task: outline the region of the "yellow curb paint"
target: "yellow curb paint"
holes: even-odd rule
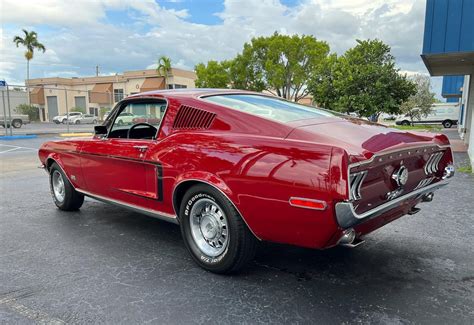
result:
[[[91,133],[62,133],[60,134],[59,135],[59,136],[64,137],[86,137],[94,135]]]

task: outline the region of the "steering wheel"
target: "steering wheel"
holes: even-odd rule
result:
[[[141,126],[146,126],[150,128],[155,130],[155,136],[157,131],[158,131],[156,127],[148,123],[141,122],[143,123],[138,123],[131,126],[127,133],[127,138],[130,139],[130,136],[132,132],[136,127]]]

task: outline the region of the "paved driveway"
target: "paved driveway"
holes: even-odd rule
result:
[[[36,149],[44,138],[24,141],[0,142],[0,323],[88,323],[157,323],[161,324],[216,323],[379,323],[472,324],[474,317],[474,253],[471,242],[474,235],[474,176],[465,174],[457,174],[450,185],[437,192],[432,204],[423,204],[420,213],[400,219],[370,235],[365,244],[355,249],[335,248],[324,252],[272,244],[262,244],[255,260],[243,274],[236,276],[219,276],[204,271],[195,265],[186,252],[177,226],[87,199],[80,212],[66,213],[56,209],[50,196],[46,174],[37,168]],[[465,154],[456,154],[457,163],[464,163]]]

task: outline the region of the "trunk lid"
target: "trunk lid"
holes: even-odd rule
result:
[[[344,149],[349,155],[349,161],[348,199],[352,201],[357,213],[363,213],[397,197],[430,185],[442,180],[444,169],[447,165],[452,163],[452,155],[446,135],[437,134],[401,131],[358,119],[348,120],[332,119],[313,121],[299,121],[287,137],[289,139],[332,145]],[[405,178],[401,182],[400,178]]]

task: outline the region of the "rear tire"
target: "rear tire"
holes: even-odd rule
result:
[[[23,121],[16,119],[12,121],[12,126],[15,128],[21,128],[22,124],[22,122]]]
[[[406,120],[405,120],[401,122],[401,125],[408,126],[410,125],[410,122]]]
[[[453,124],[453,122],[449,120],[446,120],[442,122],[443,127],[446,128],[451,128],[451,127]]]
[[[74,123],[76,124],[80,124],[80,121],[78,120]]]
[[[74,211],[79,209],[82,205],[84,201],[84,195],[76,191],[62,170],[57,163],[53,163],[50,169],[50,189],[53,200],[57,207],[62,210],[67,211]]]
[[[224,195],[214,188],[201,183],[189,189],[184,196],[180,206],[180,219],[181,231],[186,247],[197,264],[206,270],[214,273],[225,274],[238,272],[252,260],[255,254],[258,242],[232,204]]]

